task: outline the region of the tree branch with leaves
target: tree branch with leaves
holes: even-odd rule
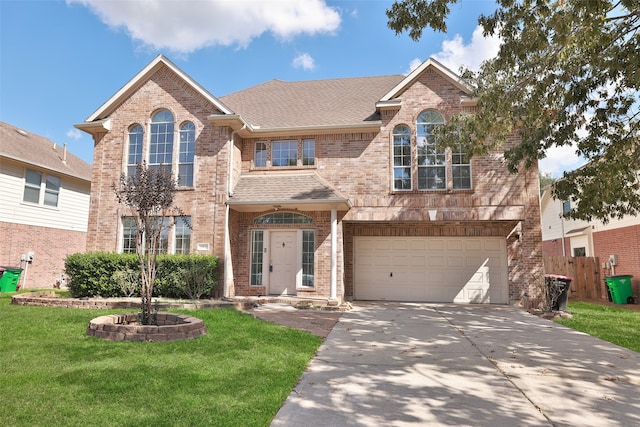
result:
[[[461,70],[462,77],[473,90],[477,103],[477,114],[455,116],[440,131],[440,139],[449,146],[462,142],[471,154],[485,154],[490,150],[504,145],[510,135],[518,133],[522,141],[505,149],[505,157],[511,172],[531,166],[544,157],[550,147],[573,146],[587,164],[579,169],[565,173],[555,184],[553,192],[555,198],[574,201],[567,217],[586,220],[597,219],[604,220],[640,214],[640,24],[640,4],[635,0],[582,0],[497,0],[495,13],[477,18],[486,35],[499,36],[502,42],[496,58],[485,61],[477,72],[466,69]],[[449,7],[460,0],[405,0],[395,2],[387,12],[388,26],[398,34],[408,31],[411,38],[419,40],[426,26],[445,33]]]

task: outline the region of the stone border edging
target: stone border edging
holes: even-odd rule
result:
[[[191,316],[162,312],[157,314],[158,325],[142,325],[136,324],[137,318],[137,313],[116,314],[97,317],[91,320],[87,329],[87,335],[113,341],[164,342],[196,338],[207,333],[203,320]]]
[[[107,309],[136,308],[140,308],[140,298],[67,298],[61,297],[53,291],[42,291],[38,292],[24,293],[13,295],[10,303],[14,305],[59,307],[66,308]],[[156,306],[160,309],[167,309],[171,308],[186,309],[214,308],[223,307],[235,307],[243,310],[252,308],[255,304],[245,301],[202,300],[186,302],[174,301],[165,301],[159,300]]]

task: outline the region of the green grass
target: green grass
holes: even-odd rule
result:
[[[87,336],[86,329],[90,320],[96,316],[128,310],[95,310],[16,306],[10,305],[10,294],[0,294],[0,424],[15,426],[268,426],[322,342],[320,338],[306,332],[268,323],[233,309],[171,310],[178,313],[187,313],[204,320],[209,333],[194,340],[165,343],[118,343]]]
[[[640,353],[640,311],[632,310],[628,309],[582,302],[573,302],[568,304],[567,310],[573,314],[573,318],[559,318],[555,320],[556,322],[569,327],[618,345],[635,351]]]

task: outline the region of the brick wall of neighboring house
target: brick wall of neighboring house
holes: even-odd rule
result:
[[[22,267],[24,269],[21,276],[20,285],[28,289],[39,288],[52,288],[59,281],[64,270],[64,262],[67,255],[85,251],[87,233],[51,228],[8,223],[1,222],[0,227],[0,234],[2,238],[2,245],[0,245],[0,266]],[[34,260],[27,266],[20,263],[21,255],[30,251],[34,251]]]
[[[192,217],[191,252],[195,253],[223,255],[224,249],[224,236],[225,202],[227,194],[227,179],[228,161],[226,145],[231,133],[226,127],[214,127],[206,118],[217,110],[212,104],[167,68],[163,67],[109,116],[111,123],[110,132],[95,135],[92,184],[87,251],[118,251],[120,247],[120,217],[130,215],[124,206],[117,203],[112,187],[126,166],[126,152],[128,145],[128,129],[134,124],[142,125],[147,139],[152,115],[160,109],[167,109],[174,115],[176,135],[180,125],[186,121],[192,121],[196,127],[195,161],[194,168],[194,187],[177,190],[175,204],[183,210],[184,214]],[[210,249],[197,252],[198,243],[208,244]],[[174,145],[179,144],[179,139],[174,138]]]
[[[594,233],[593,236],[593,241],[595,256],[599,257],[601,263],[607,262],[610,255],[615,254],[618,259],[618,264],[614,269],[615,275],[633,275],[632,284],[634,295],[640,296],[640,225],[635,225]],[[611,270],[603,269],[603,277],[606,275],[611,275]]]

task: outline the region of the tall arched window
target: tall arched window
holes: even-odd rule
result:
[[[412,186],[411,171],[411,131],[409,127],[405,125],[399,125],[394,128],[393,135],[393,168],[394,190],[411,190]]]
[[[127,162],[127,176],[135,176],[136,166],[142,162],[142,155],[144,131],[141,125],[136,124],[131,126],[129,129],[129,142]]]
[[[157,170],[161,165],[171,171],[174,134],[174,118],[171,112],[167,110],[160,110],[153,115],[151,125],[151,134],[149,150],[149,167]]]
[[[427,110],[420,114],[417,121],[417,139],[416,143],[417,147],[418,167],[418,189],[422,190],[427,189],[446,189],[446,164],[445,147],[438,143],[434,133],[436,127],[444,124],[444,117],[439,113],[432,110]]]
[[[191,122],[186,122],[180,126],[180,140],[178,166],[178,185],[184,187],[189,187],[193,186],[194,170],[194,159],[195,137],[195,125]]]

